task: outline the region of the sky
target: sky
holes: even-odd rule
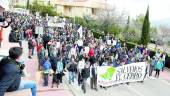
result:
[[[145,14],[148,6],[149,4],[150,10],[150,20],[153,21],[169,20],[170,22],[170,0],[106,0],[108,2],[111,6],[115,6],[121,13],[122,11],[127,13],[127,14],[131,16],[131,18],[135,18],[137,15],[141,14]],[[8,1],[10,0],[0,0],[0,5],[5,5],[3,6],[8,7]],[[101,1],[105,1],[105,0],[101,0]]]
[[[113,6],[114,6],[120,11],[124,11],[128,13],[128,15],[129,15],[134,18],[138,15],[141,14],[145,14],[148,6],[149,4],[150,10],[150,20],[153,21],[166,19],[170,19],[170,0],[107,0],[107,2]]]

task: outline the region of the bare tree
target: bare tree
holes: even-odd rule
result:
[[[163,45],[168,45],[168,42],[170,42],[170,37],[169,39],[170,33],[170,28],[169,28],[165,25],[163,25],[159,27],[159,33],[157,34],[158,36],[157,35],[158,39],[158,40],[162,41]]]
[[[126,25],[125,18],[127,17],[126,13],[121,12],[121,13],[116,10],[116,8],[111,8],[113,9],[107,9],[101,10],[101,12],[96,16],[98,16],[97,19],[98,23],[100,24],[102,29],[104,30],[106,34],[108,33],[112,33],[117,34],[116,31],[116,30],[121,31],[117,29],[113,29],[116,28],[124,27]]]

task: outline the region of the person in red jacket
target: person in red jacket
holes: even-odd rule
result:
[[[26,32],[28,40],[30,38],[32,38],[32,29],[30,27]]]
[[[94,49],[91,47],[89,51],[88,55],[90,58],[94,56]]]
[[[37,53],[40,52],[41,48],[42,50],[43,44],[41,43],[39,44],[37,44]]]

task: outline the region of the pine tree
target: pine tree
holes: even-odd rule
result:
[[[145,16],[145,18],[143,24],[142,32],[141,37],[141,44],[145,45],[146,47],[149,42],[150,40],[150,35],[149,30],[150,32],[150,27],[149,14],[149,5]]]

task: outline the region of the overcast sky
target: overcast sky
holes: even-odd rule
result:
[[[114,6],[120,10],[126,11],[131,17],[136,17],[136,15],[143,14],[145,14],[147,9],[148,4],[150,7],[150,18],[152,21],[155,20],[160,20],[170,18],[170,0],[108,0],[109,4],[113,5]]]
[[[128,13],[131,17],[135,17],[140,14],[145,14],[146,12],[147,7],[149,4],[150,8],[150,18],[152,21],[156,20],[160,20],[169,18],[170,20],[170,0],[107,0],[109,4],[113,5],[111,6],[116,6],[118,10],[124,11]],[[9,6],[7,5],[8,0],[0,0],[0,6],[2,3],[5,7]]]

